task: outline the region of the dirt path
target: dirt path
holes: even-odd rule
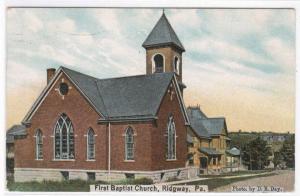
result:
[[[273,186],[278,187],[282,187],[284,192],[290,192],[294,190],[295,175],[295,171],[290,171],[286,170],[284,171],[276,171],[277,175],[264,177],[259,177],[242,181],[233,183],[228,185],[217,188],[212,191],[215,192],[231,192],[233,186],[240,187],[247,187],[252,186],[250,187],[265,186],[269,186],[269,187]]]

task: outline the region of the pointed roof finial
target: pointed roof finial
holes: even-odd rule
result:
[[[165,9],[163,7],[163,15],[165,13]]]

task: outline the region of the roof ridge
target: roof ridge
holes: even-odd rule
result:
[[[83,73],[79,71],[77,71],[73,69],[68,68],[64,66],[59,66],[63,69],[66,69],[70,71],[74,72],[78,74],[92,78],[98,81],[101,80],[101,81],[105,80],[118,79],[126,78],[139,77],[153,77],[159,75],[172,75],[170,74],[174,75],[174,72],[166,72],[151,74],[143,74],[127,76],[123,76],[107,78],[99,78],[86,74]]]
[[[175,73],[171,72],[161,72],[163,73],[148,74],[133,75],[129,76],[125,76],[115,77],[109,78],[97,79],[101,81],[106,80],[117,79],[130,78],[145,77],[154,77],[158,75],[172,75]]]
[[[209,117],[205,119],[202,120],[209,120],[212,119],[210,120],[219,119],[225,119],[225,117]]]
[[[64,66],[59,66],[63,69],[67,69],[68,70],[76,73],[79,74],[92,78],[96,80],[98,80],[100,79],[93,76],[86,74],[83,73],[79,71],[77,71],[73,69],[68,68]]]

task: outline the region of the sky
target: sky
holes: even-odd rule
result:
[[[183,81],[187,86],[184,92],[185,106],[200,105],[201,109],[210,117],[225,116],[229,131],[255,131],[294,132],[295,124],[295,11],[291,9],[165,9],[165,13],[171,24],[186,50],[183,56]],[[37,97],[46,85],[46,68],[57,68],[62,65],[89,75],[100,78],[105,78],[145,74],[145,50],[141,45],[162,14],[162,9],[113,9],[91,8],[7,8],[7,38],[6,97],[7,127],[20,123]]]

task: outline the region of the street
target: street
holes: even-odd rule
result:
[[[265,186],[272,187],[270,186],[277,187],[282,187],[284,192],[290,192],[294,190],[295,176],[295,171],[286,170],[283,170],[279,171],[273,171],[278,174],[276,175],[264,177],[259,177],[242,181],[233,183],[228,185],[217,188],[211,191],[216,192],[231,192],[233,186],[238,187],[250,187],[248,186],[254,187],[261,186]]]

